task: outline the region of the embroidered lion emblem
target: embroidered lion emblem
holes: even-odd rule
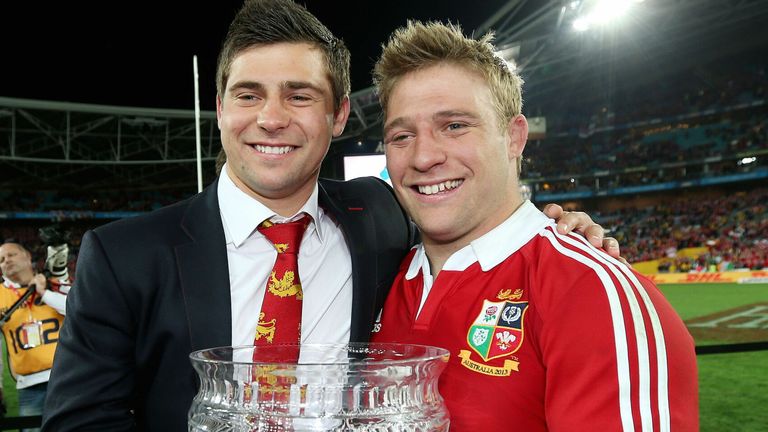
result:
[[[261,311],[257,325],[255,339],[258,340],[262,337],[266,338],[267,342],[272,343],[274,336],[275,332],[276,320],[274,318],[269,321],[263,321],[265,313]]]
[[[294,284],[295,276],[293,271],[286,271],[281,279],[277,279],[275,272],[273,271],[270,277],[270,282],[268,286],[269,292],[277,296],[282,298],[295,295],[298,301],[303,299],[303,293],[300,284]]]

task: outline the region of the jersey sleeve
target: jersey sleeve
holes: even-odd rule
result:
[[[549,431],[596,430],[629,431],[635,430],[698,431],[698,392],[695,354],[693,341],[685,326],[658,289],[650,281],[614,260],[583,244],[565,244],[561,255],[559,275],[578,274],[575,278],[561,277],[562,284],[558,285],[556,276],[543,277],[548,294],[540,310],[542,325],[537,329],[542,359],[546,370],[545,409]]]

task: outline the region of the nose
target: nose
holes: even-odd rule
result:
[[[442,145],[439,140],[431,134],[422,134],[416,137],[413,148],[412,163],[414,168],[419,171],[425,172],[436,166],[445,162],[446,158],[446,153]]]
[[[258,126],[269,133],[274,133],[288,126],[290,119],[289,113],[282,104],[280,100],[271,99],[266,101],[259,112],[257,122]]]

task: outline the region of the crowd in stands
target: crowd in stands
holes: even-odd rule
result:
[[[193,190],[173,190],[140,191],[134,190],[106,190],[85,192],[60,190],[56,191],[51,190],[0,192],[0,212],[52,212],[63,211],[70,212],[74,211],[95,212],[143,212],[150,211],[181,200],[194,194]]]
[[[659,271],[674,271],[678,272],[768,268],[768,188],[756,188],[748,191],[718,196],[675,199],[644,208],[633,207],[611,212],[589,211],[608,231],[621,242],[623,256],[631,262],[661,260]],[[44,220],[8,220],[0,226],[0,239],[15,239],[28,247],[36,258],[44,258],[45,250],[39,238],[38,229],[52,223]],[[61,228],[68,233],[71,254],[70,270],[74,273],[74,263],[82,235],[86,230],[107,222],[107,220],[79,219],[60,223]],[[706,246],[708,253],[692,258],[676,257],[677,250]]]
[[[0,229],[0,241],[13,241],[21,243],[31,252],[35,260],[44,260],[46,252],[45,245],[40,241],[39,228],[55,224],[68,234],[70,254],[70,274],[74,274],[76,258],[82,236],[86,230],[130,214],[147,212],[178,201],[193,194],[194,191],[170,189],[153,191],[126,190],[116,191],[82,191],[64,190],[56,191],[50,190],[0,191],[0,214],[4,217]],[[104,212],[104,217],[94,218],[94,212]],[[28,215],[31,213],[45,213],[42,215]]]
[[[629,208],[615,212],[596,215],[597,220],[610,230],[610,234],[618,239],[622,246],[622,254],[631,262],[661,260],[659,271],[724,271],[742,269],[768,269],[768,188],[758,188],[753,190],[709,198],[684,198],[645,208]],[[676,253],[684,248],[706,247],[708,252],[696,257],[678,257]]]
[[[538,181],[539,190],[554,191],[564,191],[582,188],[607,188],[638,185],[747,172],[768,167],[768,104],[756,108],[732,113],[728,116],[708,116],[692,122],[625,130],[620,134],[606,132],[590,138],[564,137],[531,142],[526,146],[523,177],[530,181]],[[751,163],[743,163],[743,157],[751,151],[759,156]]]
[[[67,234],[70,253],[70,274],[74,274],[77,253],[79,249],[80,241],[85,231],[118,218],[133,214],[147,212],[181,200],[194,194],[194,191],[174,189],[149,191],[135,190],[104,190],[100,191],[50,190],[0,191],[0,213],[3,217],[3,222],[0,226],[0,241],[13,241],[23,244],[32,254],[34,260],[41,264],[46,255],[46,246],[41,242],[39,229],[48,226],[55,225]],[[104,212],[100,218],[94,218],[95,212]]]
[[[610,103],[591,104],[587,101],[559,98],[552,101],[541,101],[547,108],[538,108],[546,112],[556,111],[559,115],[546,118],[549,130],[576,135],[587,135],[592,130],[608,127],[618,127],[656,119],[667,119],[710,111],[719,112],[737,106],[765,99],[768,95],[768,62],[765,49],[761,48],[731,57],[717,60],[707,65],[702,65],[638,85],[618,86],[611,94]],[[535,110],[537,101],[529,101]]]
[[[540,140],[530,140],[525,150],[522,175],[537,191],[552,192],[597,190],[743,173],[767,169],[768,139],[768,60],[748,54],[740,58],[722,61],[696,71],[685,71],[676,76],[637,86],[628,86],[626,90],[618,89],[612,99],[612,107],[596,105],[590,108],[589,103],[568,109],[565,105],[577,102],[564,100],[554,111],[561,114],[547,116],[547,137]],[[757,155],[756,160],[743,162],[744,156]]]

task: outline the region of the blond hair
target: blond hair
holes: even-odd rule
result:
[[[397,29],[383,47],[383,51],[374,68],[373,79],[377,89],[382,109],[386,113],[392,90],[400,78],[409,73],[441,63],[451,63],[474,70],[483,76],[489,88],[500,127],[504,129],[511,119],[521,113],[522,107],[521,89],[523,81],[509,66],[506,61],[496,54],[492,42],[494,33],[488,33],[478,40],[464,36],[459,25],[430,22],[425,23],[409,20],[406,26]]]

